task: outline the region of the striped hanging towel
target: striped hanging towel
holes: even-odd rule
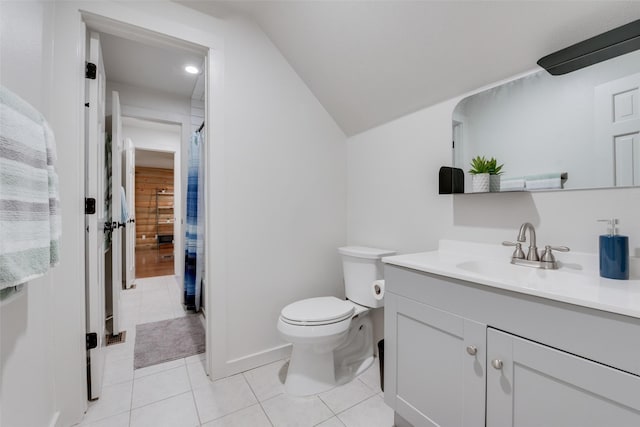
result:
[[[197,311],[200,305],[199,300],[201,289],[201,277],[202,253],[201,249],[202,243],[202,229],[199,225],[203,219],[198,217],[202,210],[202,198],[200,194],[202,190],[201,152],[202,142],[202,135],[196,131],[192,136],[189,151],[188,172],[186,202],[186,220],[185,253],[184,295],[183,302],[187,309]]]
[[[56,158],[55,141],[53,133],[43,116],[29,104],[7,89],[0,85],[0,289],[18,285],[44,275],[51,266],[55,266],[59,259],[59,240],[61,232],[61,219],[59,213],[58,179],[55,167]]]

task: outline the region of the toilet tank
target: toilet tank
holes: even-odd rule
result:
[[[383,305],[383,301],[376,300],[373,295],[372,284],[375,280],[383,279],[383,269],[381,257],[394,255],[395,251],[373,248],[355,246],[339,247],[338,252],[342,255],[346,297],[351,301],[363,306],[375,308]]]

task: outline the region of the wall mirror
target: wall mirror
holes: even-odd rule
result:
[[[532,177],[540,179],[562,173],[566,179],[561,182],[564,189],[588,189],[608,187],[640,186],[640,51],[635,51],[562,76],[552,76],[543,70],[465,98],[456,107],[453,114],[453,133],[454,137],[453,164],[465,172],[465,192],[471,192],[470,163],[475,156],[495,157],[504,167],[501,177],[502,191],[526,190],[525,180]],[[529,189],[543,190],[546,186],[530,185]]]

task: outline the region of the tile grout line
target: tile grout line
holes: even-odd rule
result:
[[[124,411],[113,414],[92,420],[88,421],[89,424],[93,424],[97,423],[102,422],[110,418],[113,418],[122,415],[126,413],[128,414],[131,411],[124,410]],[[87,423],[84,417],[87,415],[88,411],[84,413],[82,420],[78,423],[73,426],[80,427],[84,427]]]
[[[183,368],[185,369],[185,373],[189,382],[189,386],[191,386],[189,377],[188,372],[186,369],[186,365],[182,365],[184,366],[177,366],[154,374],[139,378],[139,380],[140,380],[151,377],[151,376],[163,374],[168,372],[171,371],[180,370],[178,369]],[[186,390],[158,400],[142,405],[132,409],[136,409],[147,406],[154,403],[165,400],[185,393],[189,391],[187,390]],[[133,399],[133,392],[132,394],[132,401]],[[134,380],[134,384],[135,386],[135,382]]]
[[[199,425],[200,425],[204,424],[201,418],[195,396],[194,388],[191,379],[187,365],[186,360],[186,358],[183,358],[184,363],[187,374],[188,382],[189,380],[190,390],[191,394],[196,412],[196,415],[198,419]],[[205,373],[206,375],[206,370]]]
[[[319,394],[315,394],[314,397],[315,397],[327,408],[328,408],[332,416],[326,419],[321,421],[320,423],[316,424],[316,426],[321,423],[325,422],[334,417],[337,417],[337,415],[329,406],[320,396]]]
[[[138,407],[131,410],[130,415],[134,410],[138,410],[153,405],[157,403],[162,402],[190,393],[190,391],[184,391],[184,392],[171,396],[152,402]],[[194,404],[195,406],[195,401]],[[196,410],[197,412],[197,407]],[[199,422],[199,417],[198,420]]]
[[[169,361],[163,362],[159,364],[146,366],[142,368],[134,369],[134,379],[140,379],[145,378],[150,376],[168,371],[182,366],[186,366],[185,359],[187,358],[179,358],[181,359],[176,359]],[[135,377],[135,372],[138,370],[144,369],[162,364],[167,363],[171,363],[176,361],[178,360],[182,360],[184,364],[175,366],[160,370],[159,371],[137,377]]]
[[[317,395],[320,400],[327,406],[336,417],[340,414],[341,414],[354,407],[368,400],[372,397],[376,396],[378,393],[374,392],[373,390],[369,389],[373,394],[370,395],[348,407],[337,412],[332,410],[329,406],[322,398],[320,395]]]
[[[241,373],[245,381],[249,387],[257,402],[259,404],[262,411],[271,425],[273,427],[275,427],[275,425],[264,408],[261,402],[247,378],[246,377],[245,372]]]
[[[129,424],[128,422],[129,427],[131,427],[132,415],[132,411],[133,395],[133,391],[135,383],[135,380],[132,380],[131,389],[131,396],[129,406]]]
[[[132,417],[132,409],[135,381],[135,369],[133,369],[134,373],[132,380],[131,389],[131,396],[129,404],[129,417],[128,426],[131,427]],[[142,293],[137,299],[137,304],[134,304],[135,316],[135,323],[134,327],[137,331],[137,327],[139,316],[139,314],[142,297]],[[135,337],[134,339],[133,346],[132,365],[134,365],[135,357]],[[138,289],[142,292],[142,288],[141,290],[136,283],[136,289]]]
[[[339,415],[363,403],[364,402],[369,400],[379,394],[376,390],[370,387],[360,379],[360,375],[351,381],[358,381],[368,390],[374,394],[370,395],[350,406],[340,411],[336,412],[326,403],[319,394],[315,395],[329,408],[329,410],[333,413],[335,418],[337,418],[340,423],[344,425],[343,421],[339,417]],[[318,425],[328,420],[326,420],[316,425]]]

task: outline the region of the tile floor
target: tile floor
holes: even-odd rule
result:
[[[173,276],[137,279],[137,289],[123,292],[121,298],[123,329],[127,329],[127,343],[107,347],[103,391],[100,400],[91,403],[79,427],[270,427],[306,426],[335,427],[391,427],[393,423],[393,411],[383,403],[377,361],[365,372],[352,382],[318,395],[302,398],[285,395],[280,378],[286,368],[286,360],[276,362],[239,374],[211,382],[204,372],[204,354],[133,370],[133,351],[135,340],[135,325],[183,316],[184,312],[180,303],[180,289]]]

